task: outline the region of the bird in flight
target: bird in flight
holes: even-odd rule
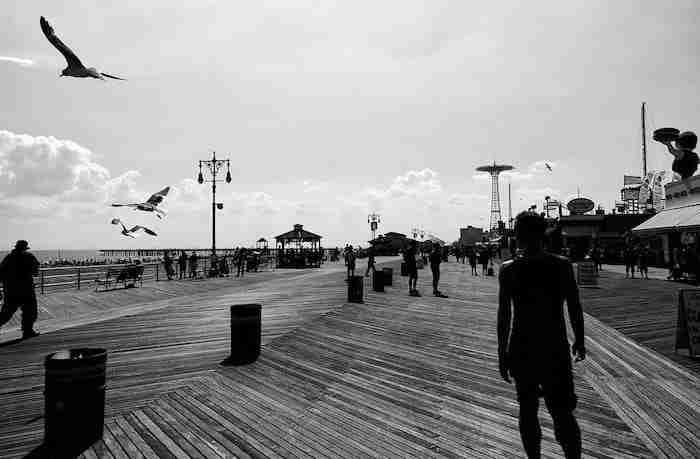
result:
[[[168,186],[162,190],[152,195],[146,202],[142,203],[116,204],[118,203],[111,204],[114,207],[123,207],[121,206],[131,207],[135,210],[139,210],[149,212],[154,212],[157,217],[161,218],[165,216],[165,212],[157,207],[163,200],[168,193],[170,187]]]
[[[99,72],[94,68],[86,68],[72,50],[61,41],[56,35],[52,27],[42,15],[40,21],[41,28],[48,41],[63,55],[67,62],[68,66],[62,70],[60,76],[68,76],[82,78],[89,77],[104,80],[104,77],[120,80],[124,79],[107,73]]]
[[[551,172],[552,172],[552,168],[549,164],[545,162],[546,163],[544,163],[547,169]]]
[[[158,234],[148,228],[138,225],[135,226],[128,230],[121,220],[117,218],[113,218],[111,223],[115,225],[121,225],[122,229],[121,234],[125,236],[134,238],[136,237],[135,233],[142,231],[152,236],[156,236]]]

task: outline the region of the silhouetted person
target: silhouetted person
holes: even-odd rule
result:
[[[374,249],[369,247],[368,252],[368,258],[367,267],[365,275],[365,278],[369,276],[370,269],[373,273],[376,270],[375,265],[375,260]]]
[[[562,447],[567,458],[579,458],[581,454],[581,436],[578,424],[573,414],[577,401],[574,391],[572,366],[563,313],[563,302],[566,301],[575,341],[571,348],[577,362],[585,358],[583,314],[571,263],[565,258],[544,252],[542,247],[546,225],[544,218],[532,212],[522,212],[516,218],[515,231],[519,246],[524,249],[523,254],[505,262],[501,268],[499,278],[498,341],[499,372],[504,380],[510,384],[510,375],[514,378],[520,410],[519,427],[524,448],[529,458],[540,458],[541,432],[538,417],[539,397],[543,396],[553,421],[556,440]],[[511,335],[511,302],[513,306],[513,327]]]
[[[623,255],[625,266],[626,274],[626,278],[630,277],[630,271],[631,273],[631,278],[635,278],[635,268],[636,256],[635,251],[633,247],[628,246],[624,250]]]
[[[236,277],[239,277],[244,276],[246,261],[246,250],[242,248],[238,252],[236,260],[237,272]]]
[[[482,274],[483,276],[487,276],[488,272],[488,266],[490,258],[490,251],[488,247],[483,247],[479,252],[479,261],[482,266]]]
[[[467,255],[471,269],[471,272],[473,276],[478,276],[477,266],[478,256],[477,252],[474,248],[470,248]]]
[[[406,265],[407,272],[409,280],[408,285],[410,296],[421,296],[417,289],[417,282],[418,274],[416,258],[417,254],[417,243],[414,239],[409,242],[409,246],[404,253],[404,261]]]
[[[164,267],[168,280],[172,280],[173,276],[173,261],[170,255],[169,251],[165,251],[164,254],[163,261]]]
[[[189,266],[190,272],[189,277],[192,278],[196,278],[197,276],[198,258],[195,252],[193,251],[189,257]]]
[[[30,338],[40,334],[32,328],[37,318],[37,301],[32,277],[39,274],[39,263],[35,256],[27,251],[29,247],[28,242],[24,240],[19,240],[12,251],[0,262],[0,278],[3,284],[4,292],[4,302],[0,311],[0,327],[9,321],[19,307],[22,311],[22,317],[21,326],[23,334],[23,339]]]
[[[672,170],[680,175],[682,179],[686,179],[694,175],[698,167],[699,158],[697,154],[692,151],[697,145],[697,137],[695,133],[687,131],[680,134],[675,141],[675,148],[670,141],[663,142],[667,147],[669,152],[674,156],[674,160],[672,164]]]
[[[354,277],[354,273],[356,266],[356,255],[352,245],[348,245],[346,252],[346,254],[347,276],[349,280],[353,275]]]
[[[184,250],[183,250],[178,258],[179,275],[179,279],[183,279],[186,273],[187,263],[187,256]]]
[[[432,274],[433,292],[434,296],[443,297],[447,297],[441,293],[438,288],[440,277],[440,264],[443,259],[443,252],[439,244],[435,243],[429,257],[430,266]]]

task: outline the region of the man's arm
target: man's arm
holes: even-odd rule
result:
[[[670,141],[666,142],[663,143],[666,145],[669,152],[671,154],[678,160],[682,160],[684,156],[684,150],[681,150],[674,147]]]
[[[580,302],[578,289],[574,275],[572,265],[568,263],[567,270],[567,280],[565,284],[566,288],[565,293],[570,322],[575,336],[575,341],[572,347],[572,352],[577,355],[576,362],[585,359],[586,354],[584,340],[584,322],[582,308]]]
[[[499,303],[497,315],[498,350],[499,370],[502,377],[506,382],[510,383],[507,364],[507,352],[511,323],[511,299],[510,286],[502,270],[499,274]]]

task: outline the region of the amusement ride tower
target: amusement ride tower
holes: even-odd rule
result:
[[[506,171],[514,169],[514,167],[510,165],[497,165],[495,162],[491,165],[477,167],[476,170],[480,172],[488,172],[491,176],[491,182],[492,186],[491,193],[491,206],[489,228],[491,230],[498,229],[498,226],[501,219],[500,200],[498,178],[500,173]]]

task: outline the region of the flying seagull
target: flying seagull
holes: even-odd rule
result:
[[[154,212],[158,218],[162,218],[165,214],[165,212],[157,207],[163,200],[168,193],[170,187],[168,186],[162,190],[152,195],[146,202],[142,203],[118,204],[112,204],[113,207],[123,207],[121,206],[131,207],[135,210],[139,210],[149,212]]]
[[[546,163],[544,163],[547,169],[551,172],[552,172],[552,168],[549,164],[545,162]]]
[[[135,238],[135,233],[142,231],[152,236],[157,236],[157,234],[153,231],[148,228],[138,225],[135,226],[128,230],[121,220],[117,218],[113,218],[111,223],[115,225],[121,225],[122,229],[121,233],[125,236]]]
[[[89,77],[104,80],[104,77],[120,80],[125,79],[110,74],[99,72],[94,68],[86,68],[72,50],[61,41],[56,35],[52,27],[43,16],[40,19],[40,25],[43,32],[50,43],[63,55],[67,62],[68,66],[62,70],[60,76],[69,76],[81,78]]]

